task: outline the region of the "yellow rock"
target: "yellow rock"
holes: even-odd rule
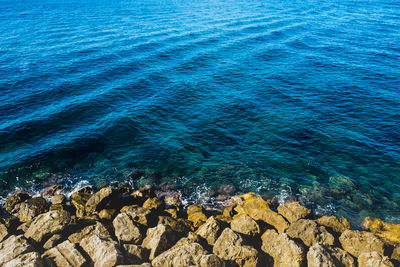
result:
[[[376,235],[387,240],[394,242],[400,243],[400,224],[393,224],[386,222],[382,221],[381,219],[370,217],[366,217],[362,224],[363,227],[369,230]]]
[[[196,212],[192,213],[188,216],[188,220],[192,222],[194,226],[194,227],[198,228],[200,226],[207,220],[207,217],[203,212],[199,211],[201,212]]]

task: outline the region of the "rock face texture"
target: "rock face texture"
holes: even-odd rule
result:
[[[48,200],[41,197],[32,197],[26,193],[17,193],[9,196],[4,203],[8,213],[2,218],[0,208],[0,266],[11,267],[81,267],[135,266],[148,267],[184,267],[188,266],[207,267],[241,266],[252,267],[328,267],[332,266],[385,267],[399,266],[400,252],[399,225],[391,224],[375,218],[366,218],[362,226],[369,231],[354,231],[346,219],[328,216],[313,219],[311,211],[297,202],[287,203],[279,206],[276,212],[265,199],[254,193],[248,193],[230,198],[223,189],[224,195],[219,197],[227,206],[224,210],[205,208],[199,204],[194,204],[184,208],[179,194],[170,191],[164,192],[158,187],[147,187],[134,191],[126,186],[102,188],[93,194],[91,188],[85,187],[72,194],[70,198],[61,195],[56,184],[54,193],[46,190],[52,204],[49,209]]]
[[[263,242],[261,249],[268,254],[273,257],[274,262],[273,267],[280,267],[289,266],[298,267],[302,266],[306,261],[306,249],[300,244],[290,239],[288,235],[284,233],[279,234],[274,230],[267,230],[262,236],[261,238]]]

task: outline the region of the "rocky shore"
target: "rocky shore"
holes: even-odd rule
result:
[[[97,267],[118,266],[280,266],[311,266],[352,266],[367,267],[399,266],[400,256],[400,225],[390,224],[375,218],[365,218],[363,225],[364,231],[352,230],[348,220],[331,216],[316,217],[311,210],[294,201],[276,207],[273,203],[253,193],[234,196],[226,200],[224,209],[207,209],[197,203],[183,208],[180,193],[175,191],[160,191],[150,185],[135,191],[128,187],[105,187],[95,192],[89,187],[82,188],[67,197],[60,193],[61,186],[55,185],[50,188],[41,196],[32,197],[28,192],[16,192],[7,197],[0,221],[0,266],[93,266]]]

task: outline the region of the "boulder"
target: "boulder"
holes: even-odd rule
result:
[[[30,252],[28,253],[22,254],[11,260],[3,265],[1,266],[4,267],[43,267],[44,265],[41,257],[39,253],[37,252]]]
[[[71,195],[71,200],[76,210],[76,215],[77,217],[81,217],[85,216],[86,212],[85,211],[85,206],[88,200],[91,198],[92,194],[87,191],[89,190],[81,190],[77,192],[76,192]]]
[[[154,198],[149,198],[144,202],[142,206],[146,209],[150,209],[159,210],[163,208],[164,205],[165,204],[156,197],[152,197]]]
[[[31,220],[41,213],[44,213],[48,211],[49,207],[48,203],[47,202],[44,198],[40,197],[36,197],[28,199],[24,202],[15,205],[15,210],[17,210],[17,216],[21,222],[27,222]]]
[[[113,221],[113,225],[115,230],[115,235],[121,244],[122,243],[129,243],[140,244],[144,238],[142,234],[140,229],[130,217],[130,216],[125,213],[121,213],[117,215]]]
[[[400,262],[400,246],[397,246],[396,248],[395,246],[393,250],[390,258],[393,260]]]
[[[168,249],[173,246],[176,240],[176,233],[167,225],[160,224],[155,227],[148,229],[145,239],[143,241],[142,246],[150,250],[149,260],[152,260],[160,254]]]
[[[168,225],[170,226],[172,230],[181,233],[186,233],[192,230],[193,227],[190,221],[181,218],[175,219],[171,217],[167,216],[159,216],[159,219],[157,224],[161,224]]]
[[[216,220],[214,216],[209,217],[206,222],[197,229],[196,234],[204,238],[210,245],[214,245],[214,244],[218,238],[224,228],[224,226],[220,221]]]
[[[6,225],[1,222],[0,223],[0,242],[6,237],[8,236],[8,230],[6,226]]]
[[[119,265],[115,267],[152,267],[151,264],[152,263],[143,263],[141,264],[135,264],[123,265]]]
[[[207,216],[202,212],[195,212],[188,215],[188,220],[192,222],[194,227],[197,228],[201,226],[202,224],[206,222],[207,218]]]
[[[261,237],[262,241],[262,245],[261,249],[269,255],[274,258],[274,267],[283,267],[287,266],[296,267],[300,267],[304,265],[306,260],[306,249],[300,244],[295,241],[290,239],[287,234],[283,233],[279,234],[274,230],[270,229],[265,232]]]
[[[276,228],[279,232],[283,232],[289,227],[289,223],[279,214],[271,210],[269,206],[267,201],[258,196],[256,197],[249,197],[242,201],[243,202],[233,209],[239,214],[246,214],[256,221],[261,220],[270,225]],[[239,215],[234,215],[237,216]]]
[[[351,230],[351,226],[349,221],[348,220],[344,218],[340,218],[333,216],[324,216],[322,217],[317,219],[316,221],[318,224],[326,227],[337,233],[341,233],[347,230]]]
[[[176,209],[171,208],[169,209],[165,209],[164,212],[165,212],[171,217],[175,219],[177,219],[179,217],[178,212],[178,210]]]
[[[181,194],[178,192],[170,192],[166,194],[164,198],[164,201],[167,206],[169,206],[173,207],[178,208],[182,206],[181,198]]]
[[[376,252],[364,252],[359,255],[358,260],[358,267],[394,267],[394,265],[387,256],[383,256]]]
[[[127,214],[131,217],[133,221],[142,225],[149,227],[154,226],[156,221],[156,213],[151,210],[140,207],[136,205],[133,205],[129,206],[125,206],[121,209],[121,213],[125,212]]]
[[[103,209],[107,203],[111,201],[116,195],[117,194],[117,190],[113,188],[109,187],[106,187],[101,189],[90,197],[87,201],[85,205],[85,211],[89,214],[94,213]]]
[[[71,234],[68,238],[68,240],[75,244],[79,244],[82,239],[92,237],[90,236],[96,235],[102,238],[103,239],[107,239],[111,241],[112,241],[111,233],[110,232],[105,225],[104,225],[100,222],[96,221],[94,224],[84,227],[81,231]]]
[[[311,210],[303,206],[298,202],[292,202],[290,203],[286,203],[282,205],[280,205],[277,209],[279,214],[280,214],[286,218],[290,223],[292,223],[300,219],[306,218],[310,216],[311,212]]]
[[[259,266],[260,261],[260,257],[258,252],[255,248],[248,246],[244,245],[243,239],[239,235],[229,228],[225,228],[219,237],[216,241],[213,248],[213,253],[221,258],[221,259],[230,261],[235,262],[240,266]]]
[[[51,198],[51,204],[55,205],[60,204],[64,204],[66,203],[66,199],[65,195],[61,194],[58,194]]]
[[[39,243],[43,241],[45,237],[52,235],[61,231],[69,224],[71,219],[69,213],[65,211],[50,211],[40,215],[36,217],[29,227],[25,233],[25,237],[30,238],[34,240]]]
[[[43,248],[47,250],[54,247],[59,243],[62,241],[63,237],[61,234],[56,234],[52,236],[44,243]]]
[[[286,232],[289,237],[296,239],[296,238],[301,239],[306,246],[311,246],[317,243],[328,245],[334,245],[335,241],[334,236],[327,231],[324,226],[319,226],[315,221],[306,219],[301,219],[296,221],[290,225]]]
[[[155,189],[151,186],[146,186],[142,188],[138,190],[137,190],[131,194],[131,195],[136,203],[140,205],[141,205],[149,198],[155,197],[156,196],[154,190]]]
[[[249,215],[243,214],[244,215],[236,216],[231,222],[231,229],[235,231],[236,232],[244,234],[250,236],[256,236],[260,234],[260,228],[257,222],[253,220]]]
[[[318,243],[309,248],[307,256],[308,267],[318,267],[323,266],[330,267],[341,266],[350,267],[355,266],[355,262],[353,257],[350,254],[339,248],[326,246]]]
[[[46,251],[42,256],[47,266],[53,266],[78,267],[86,265],[87,262],[83,255],[78,251],[75,245],[68,240],[67,240]]]
[[[0,266],[2,266],[6,263],[16,258],[21,255],[27,253],[32,252],[35,250],[34,249],[22,235],[17,236],[13,235],[7,238],[7,239],[0,243]]]
[[[188,216],[191,214],[199,212],[204,212],[204,209],[201,204],[194,204],[187,207],[187,212]]]
[[[30,195],[24,192],[20,192],[10,195],[7,197],[4,205],[7,212],[11,214],[15,213],[15,206],[20,203],[24,202],[26,200],[30,199],[31,197]]]
[[[173,266],[202,266],[206,267],[217,266],[224,266],[223,260],[215,255],[207,255],[207,251],[198,243],[187,243],[187,244],[172,248],[164,252],[155,258],[152,262],[152,266],[156,267]]]
[[[119,248],[118,244],[114,241],[108,240],[110,239],[105,239],[97,235],[93,235],[82,239],[79,244],[82,248],[89,256],[94,263],[94,267],[112,267],[119,264],[123,264],[123,255]]]
[[[393,242],[400,243],[400,224],[394,224],[382,221],[381,219],[369,217],[366,217],[362,224],[364,228],[369,230],[376,235],[382,238]]]
[[[366,252],[368,253],[373,252],[377,252],[381,255],[384,255],[385,249],[385,244],[380,238],[369,232],[353,230],[345,230],[339,238],[342,248],[354,256],[358,258],[362,252]]]
[[[104,209],[100,211],[98,215],[100,219],[108,220],[112,220],[116,214],[118,212],[114,209]]]
[[[148,260],[150,251],[147,249],[139,245],[129,244],[124,244],[123,247],[126,256],[127,262],[129,262],[131,264],[140,264]]]

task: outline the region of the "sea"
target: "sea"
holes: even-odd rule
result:
[[[224,197],[224,193],[256,192],[279,203],[296,199],[313,209],[317,215],[333,215],[345,217],[358,226],[365,216],[378,217],[394,223],[400,223],[400,2],[391,0],[191,0],[79,0],[0,0],[0,194],[3,199],[13,190],[27,190],[36,192],[53,183],[63,184],[67,191],[83,185],[101,186],[127,183],[136,188],[149,184],[172,186],[181,192],[187,203],[198,201],[213,206]]]

